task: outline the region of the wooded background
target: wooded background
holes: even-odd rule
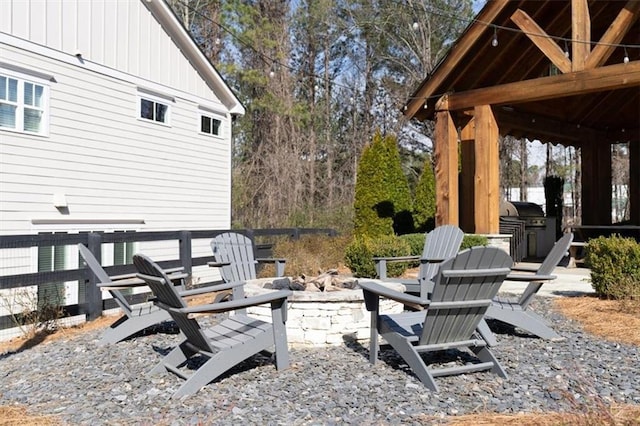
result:
[[[418,178],[431,150],[432,124],[404,120],[401,109],[422,80],[430,73],[474,16],[474,10],[485,2],[468,0],[298,0],[168,0],[176,14],[246,107],[246,114],[234,123],[232,225],[241,227],[330,226],[344,231],[352,229],[357,166],[363,150],[377,132],[396,135],[403,169],[414,197]],[[510,198],[511,188],[519,188],[524,195],[528,186],[540,186],[545,175],[556,175],[563,178],[574,205],[579,206],[580,150],[549,145],[544,165],[529,163],[530,143],[508,137],[501,140],[501,186],[506,198]],[[614,181],[624,182],[625,146],[614,148]]]

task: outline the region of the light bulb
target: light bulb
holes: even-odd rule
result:
[[[418,30],[419,26],[419,24],[418,23],[414,21],[412,25],[412,27],[414,31],[417,30]]]
[[[270,71],[269,73],[269,77],[272,78],[275,76],[275,72],[274,71]]]
[[[497,33],[494,27],[494,34],[492,39],[491,44],[493,47],[497,47],[498,45]]]
[[[624,54],[623,63],[627,64],[630,61],[626,47],[624,49]]]

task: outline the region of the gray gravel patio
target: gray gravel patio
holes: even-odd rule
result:
[[[546,317],[566,340],[551,342],[520,334],[506,327],[498,329],[499,346],[493,350],[510,375],[506,381],[488,372],[438,378],[440,393],[427,391],[391,349],[381,351],[382,361],[373,366],[368,363],[368,350],[360,344],[348,342],[341,346],[322,348],[294,348],[290,351],[291,365],[287,370],[277,372],[268,356],[258,355],[242,363],[220,379],[208,385],[194,396],[179,400],[169,400],[181,380],[170,373],[153,376],[145,374],[180,338],[167,324],[152,333],[109,346],[96,346],[100,331],[89,331],[72,338],[55,340],[24,351],[0,355],[0,405],[23,404],[34,414],[54,414],[65,424],[188,424],[394,424],[435,422],[448,416],[482,412],[509,413],[590,410],[602,402],[640,404],[640,355],[638,347],[608,342],[583,332],[578,325],[550,309],[551,298],[539,297],[532,308]],[[435,362],[456,362],[453,357]]]

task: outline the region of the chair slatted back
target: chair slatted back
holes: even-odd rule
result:
[[[230,265],[221,267],[221,273],[222,277],[225,282],[245,281],[256,278],[256,262],[253,249],[253,243],[251,239],[243,234],[232,232],[226,232],[215,236],[211,242],[211,246],[215,260],[220,263],[228,262]]]
[[[421,296],[426,297],[432,290],[432,280],[438,271],[440,264],[439,262],[429,262],[429,260],[441,260],[448,259],[455,256],[459,252],[464,236],[464,232],[456,226],[452,225],[444,225],[436,228],[426,235],[426,239],[421,258],[428,262],[421,262],[418,275],[421,289],[420,292]]]
[[[567,253],[573,240],[573,233],[567,233],[556,242],[536,272],[539,275],[551,275],[560,262]],[[540,282],[533,281],[527,286],[518,300],[518,304],[524,309],[528,306],[533,299],[535,295],[543,284]]]
[[[448,259],[441,264],[435,279],[435,283],[431,298],[431,304],[428,308],[421,337],[419,343],[425,345],[462,341],[471,339],[479,323],[482,319],[505,278],[511,270],[513,262],[509,255],[504,251],[494,247],[474,247],[461,252],[454,258]]]
[[[168,277],[160,267],[148,257],[142,254],[136,254],[133,258],[133,262],[139,273],[138,277],[144,280],[151,289],[158,302],[168,307],[175,308],[186,308],[186,304]],[[204,351],[215,352],[215,350],[210,344],[199,324],[197,320],[179,312],[168,311],[172,318],[186,337],[189,343]]]
[[[91,251],[83,244],[78,244],[78,249],[80,254],[84,261],[100,283],[112,283],[111,279],[97,260]],[[109,292],[118,305],[127,316],[131,316],[132,309],[129,303],[123,294],[118,289],[109,289]]]

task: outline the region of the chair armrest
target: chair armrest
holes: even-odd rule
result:
[[[283,277],[284,275],[284,271],[285,267],[286,259],[282,258],[259,258],[255,259],[257,263],[271,263],[275,264],[276,273],[276,277]]]
[[[400,292],[371,281],[358,281],[358,285],[365,291],[378,295],[380,297],[384,297],[408,305],[418,305],[426,307],[431,303],[429,299],[416,296]]]
[[[375,264],[375,269],[377,274],[380,279],[387,279],[387,262],[400,262],[415,261],[420,260],[420,256],[400,256],[398,257],[373,257]]]
[[[554,280],[558,277],[554,275],[549,275],[527,274],[513,274],[513,273],[506,276],[505,280],[512,281],[526,282],[535,281],[550,281]]]
[[[185,308],[176,308],[168,307],[159,302],[155,302],[161,307],[168,310],[185,314],[213,314],[226,312],[257,305],[273,302],[280,300],[286,300],[293,292],[289,290],[281,290],[267,293],[242,299],[203,305],[198,305]]]
[[[411,255],[413,256],[409,256],[387,257],[373,257],[374,262],[385,261],[390,262],[411,261],[416,260],[420,260],[420,256],[419,256]]]
[[[238,282],[223,283],[206,286],[201,287],[194,289],[179,291],[179,295],[182,297],[187,297],[191,296],[228,290],[241,286],[245,285],[245,282],[241,281],[236,281]]]
[[[523,266],[514,266],[510,269],[512,269],[512,271],[525,272],[529,272],[534,273],[540,268],[536,266],[527,266],[521,265]]]
[[[257,262],[266,263],[275,263],[280,262],[285,263],[287,259],[283,258],[257,258],[255,259]]]
[[[228,266],[232,263],[228,262],[207,262],[207,265],[210,267],[219,267]]]

